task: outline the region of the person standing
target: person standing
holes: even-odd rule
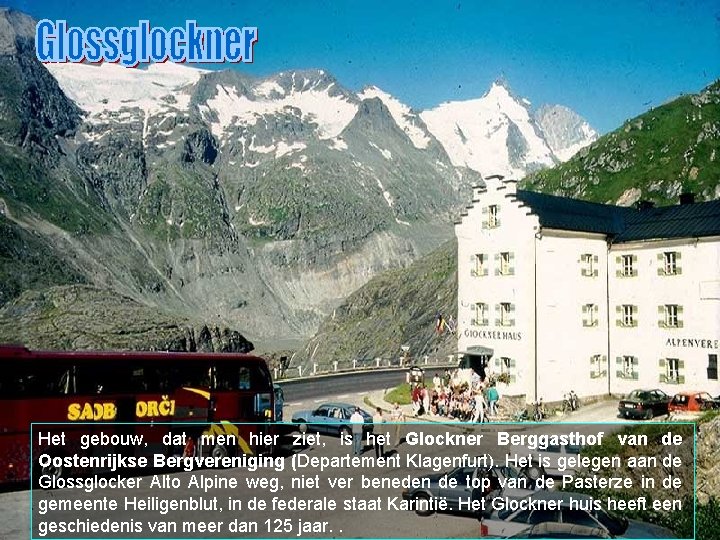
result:
[[[374,442],[374,446],[376,458],[384,456],[384,444],[380,441],[383,441],[384,433],[382,433],[382,424],[385,422],[381,408],[377,407],[374,415],[373,416],[373,433],[375,437]]]
[[[478,391],[475,396],[474,403],[474,412],[473,423],[485,423],[485,402],[484,397],[482,391]]]
[[[394,447],[398,448],[401,442],[402,424],[405,420],[405,417],[402,409],[397,402],[395,402],[391,414],[391,419],[394,424],[395,422],[395,432]]]
[[[429,391],[427,387],[423,384],[421,391],[422,406],[423,406],[425,416],[430,414],[430,404],[431,400]]]
[[[494,383],[492,383],[489,388],[487,392],[487,396],[489,405],[489,409],[488,414],[494,417],[497,413],[497,402],[499,398],[499,395]]]
[[[362,441],[364,422],[364,418],[360,412],[360,408],[357,406],[350,418],[353,442],[353,451],[354,455],[361,455],[363,448],[363,441]]]

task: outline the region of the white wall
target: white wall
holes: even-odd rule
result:
[[[458,346],[460,351],[472,346],[484,346],[495,350],[489,367],[492,372],[498,372],[495,362],[496,358],[507,357],[515,360],[515,366],[512,371],[516,380],[510,385],[501,384],[498,389],[501,394],[512,395],[526,394],[530,399],[534,386],[534,235],[538,225],[537,217],[528,215],[529,210],[513,199],[515,182],[505,183],[491,178],[486,180],[487,190],[477,193],[472,207],[456,227],[458,242]],[[495,321],[499,316],[494,307],[503,302],[511,302],[514,306],[514,326],[498,326]],[[499,264],[494,257],[501,252],[511,252],[513,256],[513,275],[496,275],[495,270]],[[487,276],[471,276],[473,265],[470,258],[478,253],[488,254]],[[475,318],[474,305],[478,301],[489,305],[487,326],[471,326],[471,319]],[[487,218],[482,209],[490,205],[498,205],[500,225],[496,228],[483,228],[483,223]]]
[[[607,365],[608,346],[606,301],[607,293],[607,280],[606,271],[607,245],[604,235],[580,234],[543,230],[542,237],[538,241],[538,295],[537,299],[538,321],[538,394],[546,401],[559,401],[572,389],[580,396],[592,396],[608,393]],[[593,304],[597,306],[597,325],[590,327],[583,326],[583,304]],[[597,257],[594,275],[589,276],[583,275],[582,270],[585,266],[580,259],[586,253]],[[600,367],[600,373],[605,372],[605,376],[591,377],[591,358],[595,354],[605,358],[604,367]]]
[[[611,367],[612,387],[613,393],[626,393],[636,388],[660,388],[671,394],[681,390],[706,390],[717,396],[720,391],[720,383],[707,379],[708,354],[720,354],[720,238],[698,240],[662,241],[614,245],[610,251],[611,349]],[[671,384],[660,381],[661,370],[658,360],[669,357],[684,360],[684,369],[680,371],[685,378],[684,384]],[[634,328],[619,327],[615,324],[614,305],[624,303],[638,305],[638,326]],[[616,378],[615,358],[624,355],[638,356],[638,381]],[[677,304],[682,306],[682,328],[665,328],[657,322],[663,317],[658,311],[658,305]],[[680,275],[658,275],[658,255],[666,251],[676,251],[682,253],[678,265],[681,270]],[[625,254],[636,254],[639,271],[637,277],[616,277],[615,258]]]

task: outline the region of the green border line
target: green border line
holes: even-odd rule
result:
[[[300,538],[316,539],[321,540],[331,537],[317,537],[313,536],[301,537],[264,537],[260,538],[246,537],[191,537],[173,538],[160,536],[153,538],[131,537],[84,537],[80,538],[64,537],[33,537],[33,493],[35,489],[33,483],[33,430],[35,425],[42,426],[54,425],[76,426],[85,424],[95,426],[140,425],[152,425],[161,427],[164,423],[172,426],[185,425],[207,425],[208,421],[196,422],[94,422],[84,421],[80,423],[67,421],[69,422],[30,422],[30,429],[30,526],[29,530],[30,540],[156,540],[160,537],[164,540],[232,540],[296,540]],[[648,424],[630,424],[623,422],[529,422],[491,422],[478,424],[471,422],[402,422],[401,425],[427,425],[457,427],[472,425],[489,426],[517,425],[534,427],[543,426],[547,427],[556,426],[585,425],[617,425],[627,427],[637,425],[650,425]],[[692,540],[696,540],[697,536],[697,424],[693,422],[653,422],[654,425],[668,425],[672,426],[693,425],[693,535]],[[269,426],[286,425],[295,426],[294,422],[228,422],[234,425],[258,425]],[[369,538],[341,537],[332,537],[345,540],[370,540]],[[416,538],[392,537],[388,540],[419,540]],[[447,538],[427,538],[424,540],[447,540]],[[384,422],[389,425],[395,425],[399,422]],[[627,540],[644,540],[627,537]],[[379,537],[371,540],[379,540],[386,537]]]

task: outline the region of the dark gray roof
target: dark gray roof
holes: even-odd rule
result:
[[[624,215],[632,211],[628,208],[589,202],[571,198],[549,195],[541,193],[523,190],[518,190],[516,197],[530,207],[534,213],[538,215],[541,226],[556,229],[599,233],[615,235],[620,233],[624,227]]]
[[[707,202],[651,208],[643,210],[634,211],[627,215],[625,229],[616,237],[615,242],[621,242],[660,238],[688,238],[720,235],[720,200]]]
[[[687,238],[720,235],[720,200],[699,203],[639,209],[595,203],[518,189],[516,199],[527,205],[538,216],[541,226],[555,229],[607,234],[612,237],[614,242],[622,242],[666,238]]]

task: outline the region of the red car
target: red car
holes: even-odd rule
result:
[[[693,412],[719,408],[720,404],[707,392],[679,392],[673,397],[668,406],[669,412]]]

